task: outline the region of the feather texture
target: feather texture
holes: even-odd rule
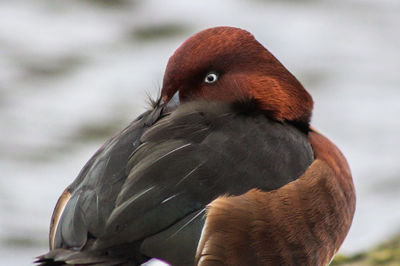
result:
[[[161,105],[143,115],[102,147],[88,163],[68,190],[71,196],[65,207],[55,231],[54,248],[71,248],[92,251],[104,251],[117,247],[138,247],[135,251],[126,250],[126,259],[140,263],[151,257],[156,257],[177,263],[192,264],[204,222],[203,210],[210,203],[221,195],[240,195],[254,188],[264,191],[274,190],[298,178],[313,161],[313,153],[305,135],[289,124],[274,122],[263,114],[251,115],[241,113],[231,104],[212,103],[200,101],[187,103],[179,106],[173,111],[164,112]],[[165,253],[166,248],[176,255],[183,245],[187,251],[178,258]],[[167,236],[165,241],[154,241],[161,236]]]

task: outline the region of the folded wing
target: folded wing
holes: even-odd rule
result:
[[[103,146],[88,163],[68,190],[71,195],[55,228],[54,248],[82,248],[96,250],[105,250],[120,246],[126,247],[127,256],[134,256],[139,263],[149,257],[157,257],[174,264],[192,264],[203,226],[205,207],[221,195],[241,195],[254,188],[264,191],[274,190],[298,178],[313,161],[313,152],[305,134],[290,125],[272,121],[262,114],[249,115],[238,111],[228,104],[199,102],[192,102],[180,106],[171,113],[164,111],[160,106],[147,113]]]

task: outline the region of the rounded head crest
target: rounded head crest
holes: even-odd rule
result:
[[[263,46],[247,31],[232,27],[216,27],[201,31],[188,39],[180,46],[170,58],[164,76],[162,92],[162,99],[167,102],[178,92],[181,101],[186,101],[200,99],[212,101],[238,102],[250,100],[255,102],[258,110],[266,112],[272,119],[303,124],[308,126],[311,117],[313,102],[311,97],[296,78]]]

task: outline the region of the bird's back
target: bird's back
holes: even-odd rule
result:
[[[313,151],[305,133],[289,124],[273,121],[260,112],[255,112],[240,104],[228,104],[194,101],[179,106],[171,111],[159,105],[147,112],[110,140],[90,159],[77,178],[64,193],[65,199],[56,207],[50,242],[53,251],[41,260],[49,262],[59,258],[70,263],[126,263],[139,264],[154,256],[176,265],[189,265],[193,263],[198,243],[206,220],[206,206],[221,196],[239,196],[254,188],[264,191],[276,190],[301,176],[313,161]]]

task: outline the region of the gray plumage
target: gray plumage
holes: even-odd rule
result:
[[[220,195],[240,195],[255,187],[265,191],[274,190],[298,178],[313,161],[313,152],[305,134],[292,125],[273,121],[263,114],[244,112],[230,104],[199,101],[185,103],[171,110],[159,104],[139,117],[126,128],[106,142],[92,157],[69,188],[71,196],[60,219],[55,236],[55,250],[39,258],[43,265],[51,265],[54,261],[75,262],[100,265],[137,265],[153,257],[162,259],[174,265],[192,265],[203,225],[206,206]]]

